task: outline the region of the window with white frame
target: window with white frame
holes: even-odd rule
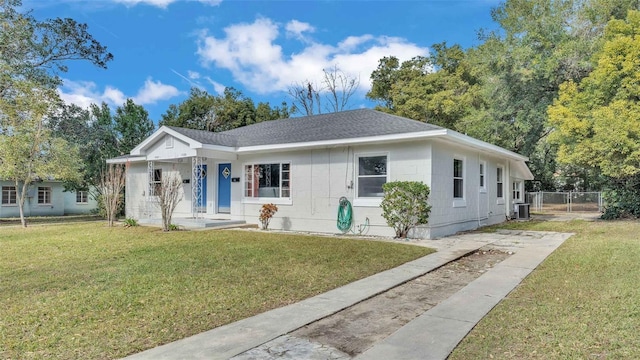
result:
[[[290,186],[291,180],[291,167],[290,163],[272,163],[268,164],[253,164],[245,165],[245,179],[244,198],[291,198],[291,192]]]
[[[464,161],[461,159],[454,158],[453,163],[453,193],[454,199],[464,199]]]
[[[165,148],[169,149],[174,147],[174,138],[171,136],[167,135],[166,137],[165,135]]]
[[[76,203],[81,204],[87,204],[88,202],[88,191],[78,190],[80,191],[76,191]]]
[[[1,204],[4,205],[16,205],[17,203],[17,194],[16,187],[14,186],[3,186],[2,189],[1,196],[2,194]]]
[[[497,184],[496,190],[497,198],[500,199],[504,198],[504,192],[503,167],[499,166],[498,166],[496,170],[496,186]]]
[[[480,191],[482,192],[486,192],[486,162],[482,161],[479,164],[479,183]]]
[[[514,181],[512,184],[512,190],[513,200],[516,201],[521,201],[522,199],[522,183],[518,181]]]
[[[162,182],[162,169],[153,169],[153,176],[150,182],[150,188],[153,192],[154,193],[149,195],[157,195],[161,192]]]
[[[38,204],[45,204],[43,205],[51,204],[52,198],[52,191],[51,187],[38,187]]]
[[[382,187],[387,181],[388,174],[387,169],[388,160],[387,155],[378,155],[374,156],[364,155],[357,158],[358,162],[357,183],[356,185],[358,198],[379,198],[383,197],[383,191]]]

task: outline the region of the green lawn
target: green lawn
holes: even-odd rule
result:
[[[84,215],[76,215],[54,216],[42,216],[26,217],[27,226],[34,225],[57,223],[69,223],[76,222],[97,221],[101,221],[103,218],[98,215],[90,214],[86,214]],[[0,218],[0,226],[21,226],[21,221],[19,217],[15,218]]]
[[[428,254],[432,250],[409,245],[339,238],[285,235],[255,231],[185,231],[164,233],[154,228],[106,228],[103,222],[21,228],[2,228],[0,232],[0,358],[69,359],[117,358],[191,335],[274,308],[298,301]]]
[[[524,229],[575,232],[575,236],[571,237],[485,318],[474,329],[455,350],[450,359],[640,359],[640,240],[640,222],[634,221],[592,222],[573,221],[568,223],[540,222],[517,223],[508,227]]]

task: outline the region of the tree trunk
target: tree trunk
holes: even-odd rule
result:
[[[24,215],[24,204],[28,187],[28,183],[25,182],[21,187],[18,181],[15,182],[16,188],[16,195],[18,204],[21,223],[22,227],[26,229],[27,225],[26,219]]]

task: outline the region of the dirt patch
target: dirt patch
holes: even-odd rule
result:
[[[363,352],[374,344],[385,338],[410,321],[452,295],[492,267],[510,255],[498,250],[486,248],[476,251],[429,273],[328,317],[299,329],[290,334],[295,337],[305,338],[315,342],[330,346],[350,355],[354,356]]]

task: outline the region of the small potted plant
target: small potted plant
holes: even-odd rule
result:
[[[259,219],[261,223],[261,226],[263,230],[267,230],[269,225],[270,221],[275,213],[278,211],[278,207],[274,204],[272,203],[268,203],[270,204],[263,204],[260,211]]]

